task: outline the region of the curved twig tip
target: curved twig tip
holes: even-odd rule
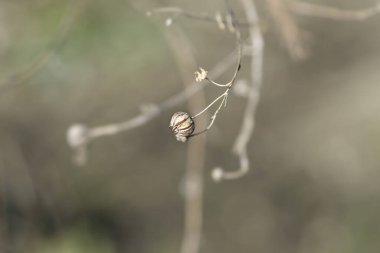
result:
[[[211,173],[211,175],[212,179],[216,182],[218,182],[222,181],[223,177],[223,172],[222,168],[218,167],[217,167],[213,169]]]

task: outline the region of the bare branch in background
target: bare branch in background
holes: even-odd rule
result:
[[[207,13],[194,13],[186,11],[178,7],[164,7],[162,8],[158,8],[151,11],[147,12],[147,15],[152,15],[150,14],[156,13],[171,14],[172,16],[166,19],[169,20],[173,20],[179,17],[184,17],[207,22],[216,23],[219,27],[222,30],[226,28],[230,23],[228,19],[229,15],[226,15],[224,18],[220,12],[216,12],[214,16],[211,15]],[[234,23],[234,26],[239,27],[247,27],[251,25],[251,24],[244,22],[236,20]],[[170,22],[169,22],[170,25],[172,23]],[[168,26],[168,22],[166,23]]]
[[[361,21],[369,18],[375,15],[380,13],[380,1],[375,6],[360,10],[344,10],[332,7],[319,5],[311,3],[303,2],[299,1],[295,1],[291,4],[291,8],[293,12],[299,15],[315,17],[331,19],[345,21]]]
[[[88,128],[81,124],[74,124],[68,129],[67,136],[67,140],[70,146],[75,152],[74,160],[77,164],[81,165],[85,163],[87,159],[87,144],[91,141],[102,136],[112,135],[141,126],[161,114],[161,112],[175,105],[192,96],[199,88],[194,89],[194,83],[181,92],[170,99],[158,105],[153,105],[145,106],[141,114],[131,119],[124,122],[93,128]],[[220,101],[219,105],[214,113],[208,126],[203,130],[188,137],[191,137],[199,135],[209,130],[214,122],[223,105],[226,105],[229,92],[236,81],[241,65],[241,61],[243,54],[243,47],[240,32],[235,26],[235,22],[230,13],[230,18],[226,18],[226,24],[231,32],[236,36],[237,46],[237,62],[234,74],[229,82],[221,84],[214,81],[209,77],[208,72],[200,68],[200,72],[196,72],[196,82],[206,80],[210,83],[219,87],[227,87],[224,92],[201,111],[193,117],[193,119],[204,113],[216,103]],[[242,161],[243,161],[243,150],[247,143],[238,144],[237,152]],[[258,57],[262,58],[261,54],[258,50],[254,50],[255,43],[251,43],[251,55],[256,59],[256,52]],[[248,164],[247,162],[241,162],[241,171],[248,171]],[[261,37],[261,33],[257,19],[253,20],[257,25],[250,28],[259,32]],[[233,178],[230,173],[236,173],[231,172],[224,175],[221,170],[216,170],[223,174],[221,177],[226,179]],[[244,137],[249,131],[244,126]],[[211,76],[217,77],[214,71],[210,71]],[[227,68],[227,67],[218,73],[220,76]],[[223,66],[223,62],[217,64]],[[240,171],[238,175],[244,175]],[[261,79],[261,74],[259,78]]]
[[[234,74],[229,82],[222,84],[212,80],[208,75],[208,71],[205,70],[201,67],[199,71],[195,72],[196,78],[195,77],[196,82],[200,82],[206,79],[209,83],[219,87],[226,87],[225,92],[220,95],[201,111],[191,118],[194,119],[207,111],[213,106],[216,102],[221,101],[219,105],[212,116],[209,125],[203,130],[193,134],[181,133],[177,132],[178,128],[174,126],[173,130],[175,133],[178,141],[186,142],[190,138],[202,134],[206,132],[211,128],[215,121],[215,120],[223,105],[227,106],[226,105],[230,90],[237,79],[238,73],[241,67],[242,53],[242,48],[241,35],[239,29],[237,29],[236,24],[231,11],[229,11],[224,20],[221,16],[219,11],[216,17],[215,21],[219,23],[219,28],[223,29],[227,26],[229,31],[235,35],[237,44],[237,63]],[[153,10],[153,12],[174,13],[177,15],[175,16],[183,15],[186,17],[198,18],[203,17],[209,17],[206,15],[190,15],[189,13],[182,11],[182,9],[175,7],[169,7]],[[166,21],[170,20],[169,24],[172,24],[173,20],[173,16]],[[151,12],[148,12],[148,15],[151,15]],[[174,113],[177,114],[178,112]]]
[[[164,101],[156,105],[152,104],[141,107],[141,113],[134,117],[125,121],[118,123],[116,123],[90,128],[82,124],[74,124],[70,126],[67,132],[67,142],[74,152],[74,161],[78,165],[82,165],[86,163],[87,159],[87,144],[98,138],[118,134],[142,126],[154,119],[169,109],[184,102],[202,89],[204,87],[196,84],[198,83],[194,82],[183,90]],[[209,72],[209,76],[216,78],[220,76],[230,67],[234,64],[236,56],[236,52],[234,51],[217,63],[217,65]]]
[[[203,175],[205,155],[206,136],[201,136],[188,143],[185,180],[184,189],[185,208],[184,215],[184,231],[181,248],[181,253],[197,253],[199,250],[202,233],[203,207]],[[196,62],[192,53],[191,46],[187,37],[177,26],[170,33],[166,33],[170,44],[175,56],[181,77],[186,88],[191,88],[193,80],[192,70],[196,67]],[[203,93],[188,99],[188,105],[189,111],[196,111],[205,106],[205,97]],[[199,123],[206,124],[206,120],[204,119]]]
[[[251,26],[250,31],[252,50],[252,55],[254,59],[252,62],[254,76],[252,79],[252,86],[248,98],[248,102],[243,123],[242,129],[236,141],[234,148],[234,152],[239,156],[240,162],[240,170],[229,172],[225,172],[220,168],[215,169],[212,173],[212,175],[215,180],[239,178],[249,171],[249,161],[247,153],[247,145],[253,131],[254,125],[254,116],[257,106],[259,98],[259,94],[261,86],[262,72],[263,50],[264,44],[261,32],[259,26],[259,19],[254,4],[248,6],[249,10],[254,12],[253,17],[252,14],[247,13],[249,23],[258,25],[254,26]],[[241,67],[242,47],[240,31],[234,26],[234,21],[230,13],[226,23],[229,27],[229,30],[235,34],[238,48],[238,62],[235,71],[231,80],[225,84],[222,84],[214,81],[208,77],[208,72],[202,68],[196,74],[196,81],[199,82],[206,79],[209,83],[219,87],[227,87],[224,93],[219,96],[201,111],[191,118],[194,119],[207,111],[216,103],[220,101],[220,103],[213,115],[212,115],[210,124],[205,129],[189,136],[188,137],[193,137],[204,133],[210,129],[214,122],[223,105],[225,105],[231,88],[235,82],[239,71]],[[244,7],[247,8],[246,3],[244,3]],[[186,141],[186,137],[182,141]]]
[[[201,111],[199,113],[192,117],[192,119],[196,118],[204,113],[217,102],[221,101],[218,107],[214,113],[211,117],[211,120],[209,124],[205,129],[188,137],[193,137],[204,133],[210,129],[215,121],[215,120],[223,105],[226,106],[227,101],[229,93],[237,78],[241,67],[242,55],[242,45],[240,31],[234,26],[234,22],[231,15],[227,15],[231,18],[227,18],[229,26],[229,30],[233,32],[236,36],[237,48],[237,62],[235,70],[233,75],[230,81],[224,84],[218,83],[214,81],[206,75],[209,73],[202,68],[200,68],[200,72],[196,72],[196,81],[207,80],[209,83],[219,87],[226,87],[226,89],[223,94],[222,94],[213,101]]]
[[[285,48],[287,49],[292,59],[297,60],[302,60],[308,57],[310,51],[308,47],[308,37],[306,33],[300,29],[296,21],[290,11],[289,1],[279,0],[266,0],[268,10],[275,24]]]
[[[87,3],[87,0],[83,0],[79,1],[72,0],[68,7],[67,13],[63,16],[60,24],[59,29],[49,48],[41,55],[34,60],[27,68],[0,81],[0,95],[4,95],[6,92],[23,85],[29,82],[39,71],[45,67],[55,54],[58,49],[63,45],[71,29],[82,12]]]
[[[236,179],[246,174],[249,170],[249,158],[247,152],[247,145],[251,138],[255,124],[255,112],[256,112],[260,96],[260,92],[262,84],[263,62],[264,46],[264,42],[262,34],[258,26],[251,26],[249,30],[252,47],[251,48],[252,52],[251,65],[251,86],[249,91],[247,105],[244,114],[242,126],[233,148],[234,153],[239,157],[240,167],[237,171],[225,171],[221,168],[215,168],[212,172],[212,178],[216,181],[232,179]],[[250,0],[241,0],[245,11],[248,22],[254,24],[258,24],[259,19],[254,2]]]

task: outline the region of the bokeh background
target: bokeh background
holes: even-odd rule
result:
[[[89,0],[84,6],[77,1],[31,0],[1,0],[0,5],[0,149],[0,252],[61,253],[179,252],[183,227],[183,200],[181,189],[186,166],[186,145],[177,142],[167,127],[172,112],[186,109],[186,101],[142,127],[113,136],[97,139],[89,146],[89,161],[81,168],[72,163],[72,152],[66,142],[66,130],[71,124],[80,122],[92,127],[125,120],[139,114],[141,105],[160,102],[183,89],[184,85],[168,37],[174,27],[165,27],[165,15],[146,16],[144,12],[159,7],[175,5],[194,12],[225,11],[224,1]],[[298,25],[309,34],[310,55],[306,60],[296,61],[289,56],[262,0],[258,2],[266,43],[263,87],[254,136],[249,146],[251,172],[243,178],[232,182],[214,183],[209,176],[213,167],[220,166],[231,170],[237,168],[238,162],[230,150],[239,129],[245,99],[232,94],[208,136],[205,172],[204,219],[201,252],[219,252],[375,253],[380,252],[380,67],[380,15],[361,22],[345,22],[297,16]],[[173,24],[185,32],[198,65],[210,69],[234,48],[234,40],[214,25],[194,20],[180,18]],[[317,0],[312,2],[349,9],[357,9],[374,5],[375,1],[337,0]],[[241,80],[249,80],[249,59],[245,58],[240,76]],[[206,101],[211,101],[221,90],[206,86]],[[232,1],[238,17],[245,20],[239,1]],[[66,32],[60,30],[66,18],[69,25]],[[231,74],[228,70],[219,80],[227,80]],[[42,65],[39,58],[48,58]]]

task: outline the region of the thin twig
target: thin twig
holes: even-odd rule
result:
[[[101,137],[118,134],[142,126],[151,121],[169,109],[177,105],[182,103],[200,91],[203,87],[194,82],[178,93],[170,97],[166,100],[156,105],[147,106],[145,110],[142,110],[140,114],[132,118],[119,123],[115,123],[97,127],[89,128],[82,124],[74,124],[70,126],[67,132],[67,139],[69,146],[74,150],[74,161],[79,165],[85,164],[87,160],[87,144]],[[233,51],[218,63],[208,74],[214,78],[217,78],[223,74],[230,66],[234,64],[237,52]]]
[[[199,116],[204,113],[213,105],[218,101],[221,100],[221,102],[217,109],[212,116],[209,125],[203,130],[193,134],[188,137],[192,137],[197,136],[206,132],[211,128],[214,123],[217,116],[223,105],[225,105],[229,96],[229,92],[236,81],[239,72],[241,68],[242,55],[243,53],[240,31],[234,26],[234,21],[230,12],[229,17],[229,29],[234,33],[236,37],[237,47],[237,54],[238,52],[236,68],[233,75],[230,81],[224,84],[217,83],[207,76],[207,71],[201,68],[200,67],[200,72],[195,73],[197,77],[196,80],[198,81],[202,81],[202,79],[206,80],[210,83],[219,87],[227,87],[224,93],[219,96],[215,99],[205,108],[194,116],[192,117],[193,119]]]
[[[178,7],[164,7],[162,8],[158,8],[147,12],[147,15],[151,15],[153,13],[159,13],[170,14],[174,15],[170,18],[172,19],[181,16],[201,21],[209,22],[218,24],[221,27],[225,27],[229,24],[227,18],[223,19],[220,13],[221,12],[216,12],[215,16],[213,16],[207,13],[194,13],[186,11]],[[235,26],[240,27],[249,27],[251,24],[244,22],[239,21],[235,21]]]
[[[212,84],[213,84],[219,87],[226,87],[231,88],[231,87],[235,82],[237,78],[238,73],[241,67],[242,53],[242,44],[240,36],[240,32],[237,30],[235,31],[237,43],[238,59],[237,61],[238,63],[235,70],[233,75],[230,81],[224,84],[213,81],[212,79],[207,76],[204,78],[208,81]]]
[[[194,119],[199,116],[205,112],[217,102],[221,99],[226,97],[226,90],[225,92],[215,99],[201,111],[195,115],[191,117],[193,118],[191,119]]]
[[[297,22],[294,15],[291,13],[290,4],[291,1],[277,0],[266,0],[267,7],[270,14],[274,22],[276,30],[279,34],[282,43],[289,53],[293,60],[303,60],[307,58],[310,53],[310,49],[308,43],[308,37],[306,32],[302,31]]]
[[[298,1],[294,1],[291,6],[293,12],[299,15],[316,17],[323,18],[338,20],[343,21],[361,21],[369,18],[375,15],[380,13],[380,1],[375,6],[364,9],[358,10],[344,10],[333,7],[325,6],[304,2]]]
[[[259,26],[251,26],[249,30],[251,43],[252,43],[252,54],[251,67],[252,83],[249,91],[248,98],[241,129],[234,145],[233,152],[239,157],[240,167],[237,171],[225,171],[221,168],[215,168],[212,172],[212,176],[214,180],[219,181],[225,179],[236,179],[246,174],[249,170],[249,160],[247,152],[247,146],[253,132],[255,124],[255,113],[258,105],[262,83],[263,54],[264,52],[264,41]],[[257,24],[259,19],[254,2],[251,0],[241,0],[245,10],[248,22],[253,24]]]

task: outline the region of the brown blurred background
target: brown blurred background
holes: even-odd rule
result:
[[[142,104],[160,102],[183,89],[183,83],[166,33],[171,33],[172,27],[165,27],[165,15],[146,16],[145,12],[154,8],[174,5],[195,12],[225,11],[224,1],[213,1],[92,0],[82,7],[78,1],[30,0],[1,0],[0,8],[0,176],[0,252],[56,253],[179,252],[183,226],[183,202],[181,190],[186,164],[186,145],[177,142],[168,129],[169,119],[173,112],[186,109],[186,101],[140,128],[96,140],[89,146],[89,162],[81,168],[72,164],[72,152],[66,143],[66,130],[71,124],[79,122],[94,126],[123,121],[138,114]],[[232,94],[208,136],[205,172],[204,223],[201,252],[330,253],[380,253],[380,70],[380,15],[358,22],[345,22],[307,17],[295,17],[299,27],[308,34],[309,58],[298,62],[290,57],[262,0],[258,2],[266,43],[263,87],[255,132],[249,147],[252,171],[242,179],[216,184],[209,177],[212,167],[219,166],[232,170],[237,168],[238,162],[230,150],[239,129],[245,99]],[[186,33],[198,65],[210,69],[234,48],[234,41],[214,24],[179,17],[174,25],[181,27]],[[311,1],[347,9],[358,9],[374,5],[375,1],[337,0]],[[45,55],[54,47],[53,53],[39,70],[28,76],[31,66],[38,66],[40,57]],[[249,80],[249,58],[244,59],[240,79]],[[221,90],[206,86],[207,101],[212,101]],[[238,1],[231,1],[240,20],[245,18]],[[69,24],[67,32],[59,31],[67,15]],[[227,80],[232,73],[228,72],[218,80]]]

